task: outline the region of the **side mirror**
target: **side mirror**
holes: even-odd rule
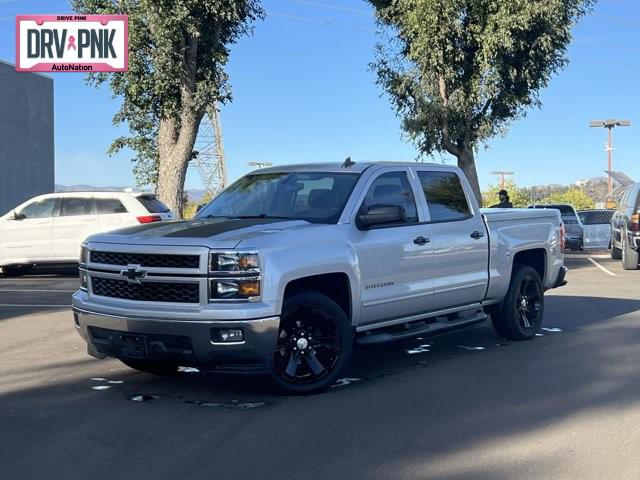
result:
[[[23,220],[27,217],[26,216],[22,214],[18,213],[15,211],[13,211],[13,219],[18,221]]]
[[[360,213],[358,216],[358,220],[361,225],[366,228],[369,228],[376,225],[389,224],[403,222],[405,219],[405,212],[403,207],[399,205],[393,205],[377,204],[369,207],[365,213]]]
[[[198,205],[197,205],[196,209],[196,213],[198,213],[207,205],[205,204],[200,204]]]

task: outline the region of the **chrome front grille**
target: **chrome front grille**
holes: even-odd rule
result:
[[[181,303],[199,303],[200,299],[200,282],[171,282],[145,281],[141,283],[130,283],[126,280],[115,279],[96,276],[91,276],[91,283],[93,294],[113,298],[140,301]]]
[[[183,268],[198,269],[200,264],[200,255],[168,254],[158,254],[119,252],[94,250],[90,252],[90,262],[99,264],[125,266],[130,265],[139,265],[143,267],[177,269]]]

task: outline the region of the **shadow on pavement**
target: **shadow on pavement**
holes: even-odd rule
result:
[[[48,383],[49,368],[43,368],[41,384],[0,394],[0,410],[6,415],[0,433],[2,478],[187,478],[192,479],[283,478],[443,478],[449,480],[473,478],[517,478],[516,470],[542,478],[558,478],[561,466],[569,457],[568,451],[541,451],[538,455],[500,465],[500,451],[482,460],[475,458],[487,445],[522,442],[526,436],[586,413],[622,410],[637,402],[639,385],[640,335],[637,316],[628,316],[640,309],[640,300],[556,296],[547,298],[546,325],[563,330],[526,342],[509,342],[496,338],[489,326],[378,348],[360,349],[345,376],[362,380],[313,397],[284,397],[272,392],[265,379],[241,377],[206,377],[184,374],[174,377],[156,377],[124,369],[116,360],[93,361],[87,366],[71,362],[65,376],[63,363],[51,363],[58,380]],[[233,408],[234,403],[263,403],[255,408]],[[136,395],[150,395],[150,401],[132,401]],[[425,345],[423,353],[407,354],[418,345]],[[481,350],[468,350],[460,347],[485,347]]]

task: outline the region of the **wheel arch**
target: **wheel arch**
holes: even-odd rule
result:
[[[544,285],[545,283],[547,268],[547,251],[543,248],[535,248],[519,251],[514,255],[511,276],[513,275],[519,265],[525,265],[534,268],[537,272]]]
[[[325,295],[337,303],[344,312],[348,319],[353,323],[354,310],[353,293],[350,280],[348,274],[344,272],[329,272],[323,273],[315,274],[289,280],[284,287],[284,291],[283,300],[298,291],[313,291],[321,293]]]

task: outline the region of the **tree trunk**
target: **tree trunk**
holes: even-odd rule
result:
[[[202,115],[191,112],[185,112],[181,117],[181,125],[178,131],[175,120],[171,119],[162,119],[159,126],[157,143],[159,159],[157,193],[160,200],[164,203],[177,215],[182,219],[184,203],[183,193],[187,169],[192,156],[193,149]]]
[[[482,199],[480,187],[474,159],[473,148],[471,147],[462,148],[457,156],[458,160],[458,165],[463,171],[467,177],[477,201],[478,205],[482,207]]]

